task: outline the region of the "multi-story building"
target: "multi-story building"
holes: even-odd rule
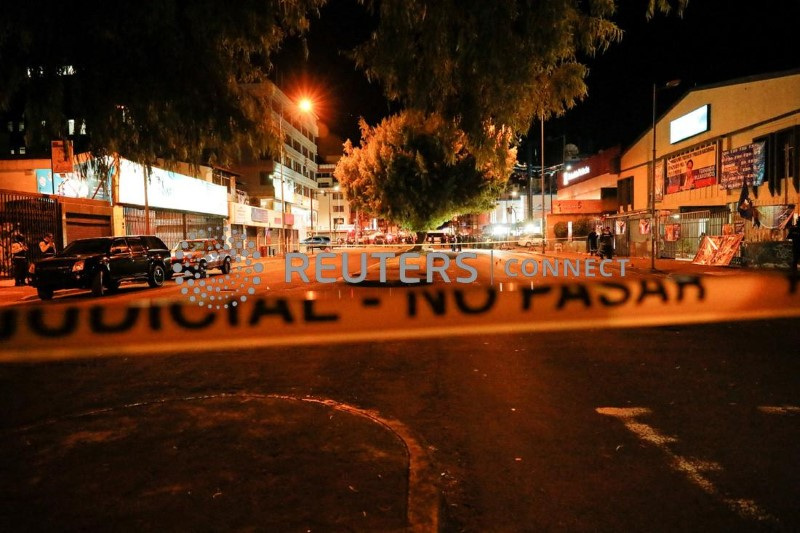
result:
[[[256,239],[259,245],[267,245],[272,252],[284,249],[281,243],[284,239],[288,250],[295,249],[298,242],[312,233],[312,208],[317,190],[317,145],[318,127],[313,113],[301,111],[292,100],[270,81],[252,86],[254,92],[269,101],[273,120],[277,123],[284,138],[277,158],[267,154],[253,154],[234,165],[231,170],[239,175],[239,180],[249,196],[250,204],[233,205],[231,211],[243,216],[234,215],[232,223],[243,226],[249,237]],[[314,222],[319,217],[314,213]],[[259,210],[254,212],[253,207]]]

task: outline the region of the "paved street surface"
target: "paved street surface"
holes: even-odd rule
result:
[[[0,365],[0,501],[0,527],[3,531],[52,529],[342,531],[440,530],[445,531],[776,531],[800,530],[798,441],[800,437],[800,327],[794,319],[647,328],[510,334],[210,352],[187,337],[184,352],[163,356],[119,357],[112,346],[99,347],[105,358]],[[736,270],[659,261],[660,277],[688,272],[727,277]],[[527,250],[481,253],[478,284],[486,284],[491,262],[540,256]],[[177,285],[155,290],[135,286],[107,298],[110,302],[181,294]],[[282,292],[283,263],[266,259],[259,292]],[[31,289],[0,288],[3,305],[32,306]],[[287,292],[354,290],[342,281],[332,284],[296,284]],[[649,277],[649,263],[639,261],[627,275]],[[94,301],[83,293],[56,297],[80,305]],[[499,275],[492,283],[516,282]]]

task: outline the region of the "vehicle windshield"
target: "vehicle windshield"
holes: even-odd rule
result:
[[[85,239],[83,240],[77,240],[67,245],[60,255],[64,256],[75,255],[82,255],[102,253],[109,253],[111,242],[109,239]]]
[[[181,241],[173,247],[173,252],[181,251],[188,252],[204,252],[214,248],[212,244],[206,242],[208,241]]]

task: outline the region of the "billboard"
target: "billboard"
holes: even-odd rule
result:
[[[711,144],[683,154],[668,159],[666,165],[666,177],[664,185],[665,195],[709,186],[716,183],[716,144]]]
[[[757,186],[762,184],[764,180],[765,160],[765,142],[758,142],[723,152],[720,182],[720,189],[737,189],[742,187],[745,183],[749,186]]]
[[[709,112],[710,106],[706,104],[670,122],[670,143],[673,144],[698,134],[709,130]]]
[[[35,175],[38,192],[44,194],[54,194],[65,197],[91,199],[109,201],[110,197],[107,188],[110,180],[104,181],[100,180],[98,175],[93,170],[82,165],[82,172],[57,173],[53,176],[50,169],[35,169]]]
[[[228,200],[226,187],[152,166],[148,181],[147,198],[149,206],[177,210],[217,215],[228,217]],[[119,189],[119,203],[141,206],[145,205],[144,185],[145,181],[145,167],[122,158],[120,162]]]

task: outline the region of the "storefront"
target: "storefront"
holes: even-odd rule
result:
[[[652,221],[649,200],[651,193],[655,199],[656,254],[660,257],[693,259],[706,236],[737,242],[737,253],[733,254],[733,264],[787,266],[779,258],[785,254],[785,224],[800,199],[800,70],[748,78],[692,89],[657,121],[655,131],[655,158],[653,154],[653,130],[644,133],[622,156],[619,185],[621,212],[646,213],[648,221]],[[651,254],[650,238],[645,240],[646,247],[637,250],[637,255]],[[764,260],[768,256],[775,256],[776,260]]]
[[[260,251],[266,255],[273,255],[277,254],[280,241],[281,215],[279,211],[270,210],[239,203],[230,202],[231,230],[246,235],[246,240],[254,242]]]
[[[141,165],[122,159],[119,170],[119,203],[122,207],[122,222],[124,233],[130,235],[150,233],[160,237],[170,248],[185,238],[208,236],[221,236],[225,234],[228,215],[228,191],[226,187],[203,180],[152,166],[146,178],[146,169]],[[149,210],[149,221],[145,216]]]

